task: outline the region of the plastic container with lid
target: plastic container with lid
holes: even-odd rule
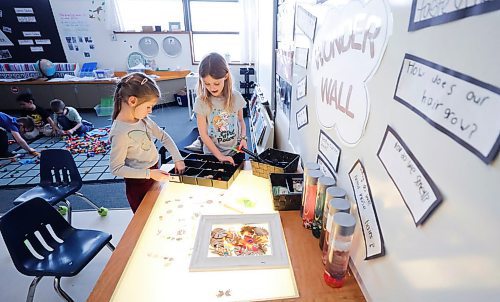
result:
[[[322,226],[323,214],[324,207],[326,194],[326,190],[330,187],[334,186],[336,184],[336,180],[333,177],[324,176],[319,178],[318,182],[316,198],[314,214],[314,218],[312,224],[312,233],[315,238],[320,238],[321,230]]]
[[[320,168],[319,164],[318,164],[314,162],[308,162],[304,164],[304,169],[303,178],[306,185],[307,175],[308,175],[310,171],[317,170],[321,169]],[[305,185],[302,194],[302,201],[300,211],[300,215],[302,218],[303,212],[303,207],[305,202],[306,196],[306,187]]]
[[[321,176],[323,176],[322,172],[318,170],[311,170],[308,174],[305,180],[306,181],[305,186],[305,198],[303,209],[303,213],[302,218],[304,228],[310,229],[314,216],[318,181]]]
[[[324,218],[325,222],[326,220],[325,229],[323,233],[324,237],[323,240],[325,241],[321,247],[323,253],[322,258],[323,264],[326,264],[326,260],[328,253],[328,248],[330,243],[331,237],[330,229],[332,231],[333,216],[339,212],[350,213],[350,203],[348,200],[341,198],[335,198],[328,201],[328,212]]]
[[[352,242],[354,232],[356,223],[355,217],[347,213],[339,212],[333,215],[333,230],[331,230],[332,235],[328,251],[328,255],[323,276],[327,285],[336,288],[343,286],[348,267],[349,257],[349,253]]]
[[[322,227],[320,231],[320,239],[319,243],[320,249],[323,249],[324,239],[324,235],[327,221],[326,217],[328,217],[329,203],[330,200],[334,198],[342,198],[346,199],[347,194],[345,190],[342,188],[337,186],[333,186],[328,188],[327,188],[326,192],[325,203],[323,213]]]

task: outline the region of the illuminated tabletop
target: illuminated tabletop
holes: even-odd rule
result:
[[[357,283],[353,277],[349,275],[343,288],[339,289],[332,289],[323,282],[322,275],[323,268],[318,241],[306,230],[302,228],[298,211],[289,211],[279,212],[291,262],[289,268],[195,272],[189,272],[189,264],[200,215],[211,214],[250,214],[273,213],[271,190],[269,180],[252,175],[248,162],[245,170],[241,172],[228,190],[169,182],[155,187],[146,196],[133,218],[87,301],[225,301],[271,300],[329,301],[337,297],[345,301],[365,301]]]

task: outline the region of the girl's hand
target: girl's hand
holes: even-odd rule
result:
[[[166,172],[159,169],[151,169],[150,172],[150,178],[160,182],[169,180],[169,176],[170,174]]]
[[[228,162],[234,166],[235,164],[234,159],[232,157],[223,155],[219,157],[218,156],[218,160],[221,162]]]
[[[242,139],[240,142],[239,147],[240,151],[242,147],[248,149],[247,144],[247,143],[246,139]]]
[[[175,162],[175,170],[177,174],[183,174],[185,170],[185,165],[184,161],[179,161]]]

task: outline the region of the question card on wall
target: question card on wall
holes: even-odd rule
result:
[[[360,223],[365,241],[366,255],[366,260],[371,259],[385,255],[385,250],[383,238],[378,219],[366,173],[364,167],[359,159],[350,170],[349,175],[353,190],[353,193],[357,204],[357,208],[360,220]]]
[[[400,193],[410,212],[416,225],[423,223],[433,210],[442,200],[442,196],[434,183],[410,150],[395,131],[388,125],[382,143],[377,153],[377,155]]]
[[[444,133],[477,156],[486,163],[491,163],[497,154],[500,147],[500,88],[493,86],[461,73],[406,53],[395,92],[394,99],[406,106],[438,130]]]

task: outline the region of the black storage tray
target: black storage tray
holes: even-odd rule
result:
[[[297,169],[300,156],[299,155],[271,148],[266,149],[266,150],[259,154],[259,157],[263,159],[268,164],[273,166],[278,167],[283,169],[285,173],[295,172]]]

